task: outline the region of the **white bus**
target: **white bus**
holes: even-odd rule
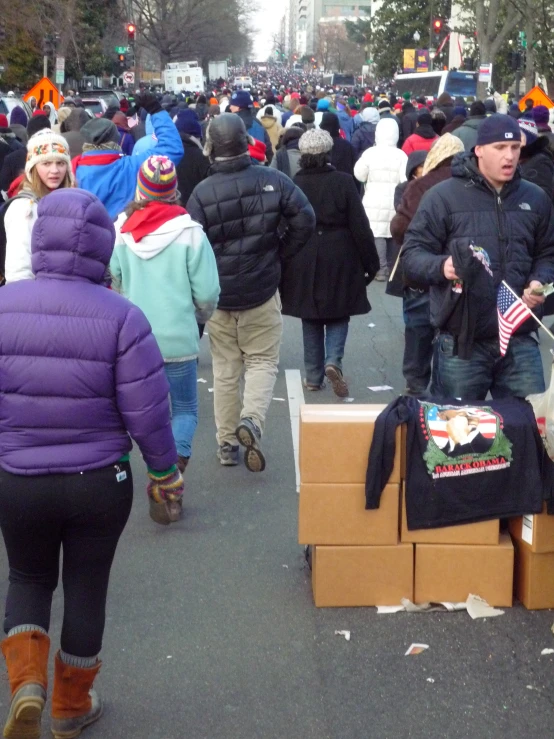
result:
[[[244,89],[248,90],[252,88],[252,78],[249,76],[239,76],[234,78],[234,86],[238,89]]]
[[[433,71],[431,72],[420,72],[396,75],[395,84],[397,96],[401,96],[405,93],[410,93],[413,98],[424,96],[428,98],[438,98],[445,90],[453,98],[460,96],[466,99],[470,97],[477,98],[477,92],[478,72],[462,71]]]

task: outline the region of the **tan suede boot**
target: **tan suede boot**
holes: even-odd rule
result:
[[[47,683],[47,670],[50,639],[44,632],[29,630],[9,636],[2,642],[1,646],[7,667],[12,698],[8,717],[5,725],[3,734],[6,739],[39,739],[41,732],[41,717],[46,699]]]
[[[96,692],[91,688],[101,666],[100,660],[94,667],[83,668],[65,664],[61,659],[58,651],[55,658],[55,675],[52,699],[52,722],[51,729],[55,739],[73,739],[81,734],[82,729],[96,721],[102,715],[102,704]]]

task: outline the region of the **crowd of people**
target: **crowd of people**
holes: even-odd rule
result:
[[[53,687],[52,728],[55,737],[74,737],[101,715],[102,704],[92,687],[99,670],[110,567],[131,507],[133,486],[129,455],[134,439],[147,466],[150,517],[160,525],[175,524],[183,514],[184,473],[193,456],[193,440],[198,421],[197,359],[205,325],[213,362],[216,453],[221,466],[237,466],[242,446],[245,466],[256,473],[268,464],[261,439],[277,373],[284,314],[302,320],[306,391],[320,392],[328,382],[339,399],[350,395],[343,364],[350,318],[370,312],[367,287],[373,280],[385,282],[387,293],[402,299],[405,328],[403,368],[407,395],[481,400],[487,397],[525,396],[545,390],[535,322],[529,319],[516,330],[504,355],[500,350],[497,305],[498,286],[504,279],[530,309],[541,313],[545,286],[554,281],[554,146],[548,108],[530,106],[523,114],[497,96],[468,104],[444,94],[437,101],[377,95],[368,90],[330,91],[301,79],[298,84],[260,91],[224,88],[201,95],[144,93],[111,106],[102,117],[90,117],[77,96],[68,94],[61,109],[36,109],[29,120],[22,105],[0,119],[0,269],[5,284],[0,291],[0,394],[0,524],[11,566],[2,648],[13,694],[3,736],[37,738],[46,697],[50,610],[63,546],[64,619]]]

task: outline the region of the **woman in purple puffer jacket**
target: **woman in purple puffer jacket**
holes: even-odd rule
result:
[[[73,737],[101,715],[101,702],[91,687],[99,668],[110,567],[131,509],[133,488],[129,456],[134,438],[148,467],[149,491],[157,522],[168,523],[178,517],[183,489],[172,432],[163,359],[142,310],[102,285],[116,235],[107,210],[94,195],[79,189],[59,189],[40,201],[32,236],[32,266],[36,279],[15,282],[0,289],[0,525],[11,567],[4,625],[7,636],[1,645],[7,666],[12,698],[4,736],[38,738],[46,694],[51,600],[58,581],[59,553],[63,546],[64,615],[60,649],[56,655],[52,708],[52,731],[55,737]]]

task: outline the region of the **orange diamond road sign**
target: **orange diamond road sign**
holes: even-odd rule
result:
[[[53,103],[54,107],[58,109],[63,101],[63,97],[56,86],[47,77],[43,77],[39,82],[35,84],[31,90],[22,98],[27,102],[31,97],[35,97],[37,101],[37,106],[42,109],[45,103],[49,102]]]
[[[542,89],[537,86],[531,89],[519,102],[519,107],[521,111],[525,111],[525,102],[529,99],[533,100],[535,106],[543,105],[550,109],[550,108],[554,108],[554,103],[546,94]]]

